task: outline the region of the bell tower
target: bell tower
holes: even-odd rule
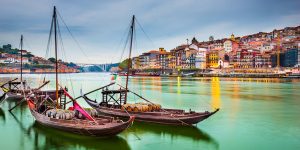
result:
[[[232,32],[230,39],[233,41],[235,41],[235,37],[233,33]]]

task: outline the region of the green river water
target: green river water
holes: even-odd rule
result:
[[[187,110],[191,109],[198,111],[212,110],[215,108],[221,108],[218,113],[194,127],[180,127],[141,123],[135,122],[132,127],[115,137],[111,138],[101,138],[85,137],[67,133],[44,127],[36,123],[29,111],[26,104],[16,108],[12,113],[9,113],[8,108],[14,106],[17,102],[4,102],[0,108],[0,150],[60,149],[97,149],[104,150],[108,149],[123,150],[193,150],[218,149],[222,150],[243,149],[249,150],[258,149],[286,149],[284,150],[300,149],[300,79],[265,79],[231,78],[175,78],[143,77],[135,77],[130,79],[129,87],[153,102],[162,104],[165,108],[179,108]],[[68,74],[60,75],[60,84],[69,86],[69,91],[75,97],[79,95],[81,89],[86,92],[106,84],[110,82],[111,75],[107,73],[80,73],[76,74]],[[31,87],[36,87],[43,79],[42,75],[26,74],[25,78]],[[0,84],[10,79],[19,75],[0,75]],[[130,95],[130,102],[140,102],[138,98]],[[98,92],[91,95],[92,99],[100,97],[100,93]],[[46,79],[53,81],[55,75],[47,75]],[[55,83],[51,82],[46,88],[53,89]],[[79,100],[79,103],[86,107],[89,107],[83,100]],[[124,82],[124,78],[118,78],[117,82]]]

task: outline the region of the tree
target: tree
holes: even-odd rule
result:
[[[29,58],[34,57],[33,53],[32,55],[31,52],[29,52],[26,54],[22,56],[25,57]]]
[[[24,66],[25,69],[30,69],[30,66],[27,62]]]
[[[48,59],[50,62],[55,63],[56,61],[56,59],[52,57]]]
[[[39,63],[36,59],[35,61],[34,59],[33,64],[39,64]]]
[[[69,67],[76,67],[77,65],[75,63],[72,62],[65,64]]]
[[[129,61],[131,66],[132,63],[130,58],[130,61],[129,60],[129,59],[126,59],[119,64],[119,68],[123,70],[127,70],[128,66],[128,63]]]

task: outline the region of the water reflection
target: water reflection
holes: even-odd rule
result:
[[[177,79],[177,93],[178,95],[181,94],[181,77],[178,76]]]
[[[211,93],[212,105],[211,103],[212,109],[220,108],[221,104],[220,97],[220,84],[219,77],[213,77],[211,81]]]
[[[113,149],[117,150],[120,149],[125,150],[129,150],[131,149],[126,140],[118,136],[113,137],[109,138],[102,138],[88,137],[76,135],[58,131],[58,130],[53,129],[45,127],[35,122],[32,127],[35,141],[34,143],[35,149],[52,149],[50,148],[57,149],[93,149],[102,150]]]
[[[0,108],[0,122],[4,122],[2,123],[5,124],[5,119],[6,121],[5,114],[5,113],[1,107]]]
[[[145,137],[150,134],[154,134],[156,138],[160,137],[164,137],[167,139],[171,139],[171,143],[175,142],[172,140],[177,139],[181,140],[188,139],[189,141],[193,140],[195,144],[202,142],[209,145],[215,149],[219,149],[219,146],[218,142],[209,135],[198,128],[193,126],[183,126],[179,128],[180,127],[174,126],[169,126],[156,124],[139,122],[135,122],[133,126],[129,128],[129,132],[125,132],[127,136],[133,134],[139,139],[143,139]]]

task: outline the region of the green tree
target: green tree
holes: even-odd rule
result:
[[[50,62],[55,63],[56,61],[56,59],[52,57],[48,59]]]
[[[128,63],[130,63],[130,67],[132,63],[130,58],[130,60],[128,59],[126,59],[120,63],[119,66],[120,69],[125,70],[128,68]]]
[[[75,63],[72,62],[65,64],[69,67],[76,67],[77,65]]]
[[[31,68],[29,64],[27,62],[24,66],[25,69],[30,69]]]
[[[39,64],[39,63],[36,59],[35,61],[34,59],[33,64]]]
[[[25,57],[30,58],[34,56],[35,55],[31,54],[31,52],[29,52],[26,54],[22,56]]]

